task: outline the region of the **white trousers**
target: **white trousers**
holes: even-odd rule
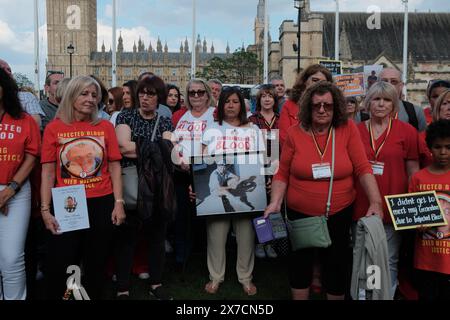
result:
[[[7,300],[25,300],[26,296],[26,276],[25,269],[24,248],[30,216],[31,204],[31,194],[30,183],[27,181],[16,195],[8,201],[8,212],[7,217],[0,212],[0,277],[1,281],[0,286],[0,299]],[[0,190],[4,189],[6,185],[0,185]]]

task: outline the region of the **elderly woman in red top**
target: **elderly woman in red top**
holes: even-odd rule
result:
[[[325,214],[331,174],[333,130],[335,135],[335,164],[331,206],[327,223],[332,243],[329,248],[319,249],[319,256],[322,267],[322,281],[327,291],[327,299],[343,299],[348,280],[347,276],[349,232],[351,224],[352,204],[355,199],[354,176],[361,182],[370,200],[370,206],[366,211],[368,215],[373,214],[382,215],[381,198],[369,163],[366,157],[356,126],[353,121],[347,121],[345,101],[341,91],[330,82],[320,82],[307,89],[301,101],[300,124],[290,128],[282,151],[279,171],[273,178],[271,200],[265,212],[265,217],[273,212],[279,212],[285,195],[287,199],[287,216],[291,221]],[[292,299],[297,300],[308,299],[312,279],[315,248],[306,248],[292,252],[289,265],[289,271]]]
[[[31,207],[31,191],[28,177],[35,164],[36,158],[39,154],[40,138],[39,128],[33,118],[23,112],[18,96],[18,87],[14,80],[0,67],[0,148],[2,169],[0,175],[0,280],[0,296],[5,300],[25,300],[27,294],[24,255],[24,249]]]
[[[91,77],[80,76],[74,78],[69,82],[55,119],[46,126],[43,139],[42,156],[41,213],[46,227],[52,233],[48,243],[46,278],[48,299],[62,299],[66,289],[66,270],[69,265],[83,265],[83,285],[91,299],[97,299],[101,297],[104,281],[105,266],[107,259],[114,225],[120,225],[125,219],[123,204],[120,160],[121,156],[114,128],[109,121],[98,119],[98,111],[97,104],[101,96],[100,85]],[[52,199],[51,188],[71,185],[85,185],[89,223],[89,229],[60,233],[58,223],[51,211],[51,203]]]
[[[367,157],[371,163],[377,182],[379,190],[382,196],[406,193],[408,189],[408,179],[411,175],[419,170],[418,157],[418,133],[411,125],[394,118],[399,108],[396,90],[390,83],[378,82],[372,85],[365,98],[364,104],[372,118],[359,124],[358,127]],[[388,244],[389,262],[392,283],[391,294],[394,297],[397,281],[397,266],[399,255],[400,233],[395,231],[393,226],[385,203],[383,203],[384,216],[383,220]],[[362,185],[357,184],[357,197],[355,202],[353,218],[355,221],[364,216],[369,204]]]
[[[305,69],[297,78],[295,84],[290,92],[289,99],[285,103],[281,112],[279,122],[279,129],[280,145],[283,145],[286,138],[288,129],[292,126],[297,125],[299,122],[298,113],[299,115],[299,102],[304,91],[313,84],[319,81],[327,81],[332,82],[333,80],[331,72],[326,68],[318,64],[314,64]]]

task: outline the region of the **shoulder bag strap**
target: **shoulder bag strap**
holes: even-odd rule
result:
[[[329,189],[328,197],[326,207],[326,219],[328,219],[330,209],[331,205],[332,185],[333,185],[334,174],[335,160],[335,130],[336,129],[332,128],[332,156],[331,173]]]
[[[155,135],[158,128],[160,117],[160,115],[158,114],[154,129],[153,130],[151,138],[151,142],[155,141],[154,140]]]

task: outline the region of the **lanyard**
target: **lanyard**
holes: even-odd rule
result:
[[[383,140],[383,141],[377,149],[376,147],[375,138],[374,138],[371,126],[371,122],[369,119],[368,128],[370,136],[370,141],[371,147],[375,154],[375,158],[376,160],[387,139],[390,133],[392,126],[393,118],[392,120],[392,116],[389,120],[389,124],[387,130],[387,132]]]
[[[260,112],[257,116],[258,122],[258,127],[262,129],[264,128],[261,126],[260,117],[262,117],[265,125],[270,129],[268,130],[272,129],[272,127],[274,124],[276,120],[276,116],[275,112],[269,124],[266,120],[262,114]]]
[[[319,146],[316,139],[314,132],[314,130],[311,130],[314,143],[317,151],[321,159],[322,162],[323,160],[323,158],[326,152],[330,139],[333,129],[334,131],[333,127],[330,127],[329,130],[327,139],[325,147],[323,151],[323,153]]]

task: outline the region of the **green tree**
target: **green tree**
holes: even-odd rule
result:
[[[196,76],[207,79],[217,78],[218,79],[225,83],[253,84],[254,83],[260,82],[260,76],[262,73],[262,65],[255,54],[238,48],[231,56],[225,58],[215,57],[210,60],[208,65],[202,71],[197,73]]]
[[[19,88],[28,87],[29,87],[33,88],[34,86],[33,82],[24,74],[16,72],[13,75]]]

